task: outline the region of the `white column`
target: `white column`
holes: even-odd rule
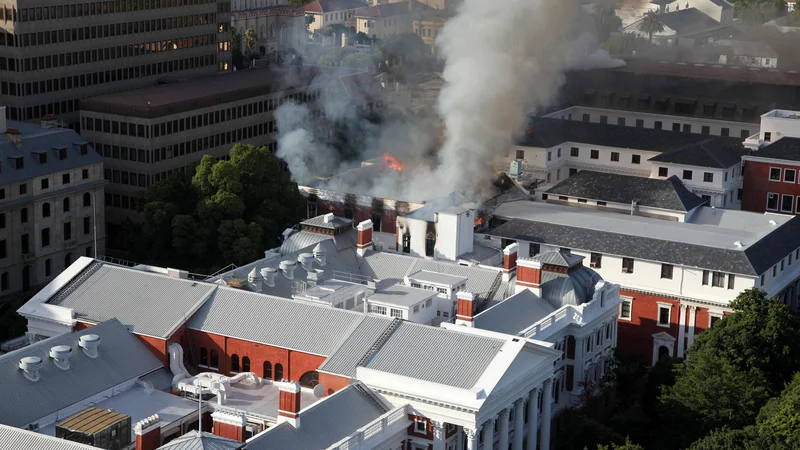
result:
[[[509,408],[507,407],[501,411],[498,417],[499,425],[499,450],[508,450],[509,426]]]
[[[444,423],[440,421],[432,421],[433,429],[433,450],[445,450],[445,445],[446,443],[445,438],[445,434]]]
[[[680,359],[684,357],[685,336],[686,322],[686,304],[680,304],[679,315],[678,345],[677,355]]]
[[[541,432],[541,444],[540,448],[543,450],[550,450],[550,445],[551,421],[552,411],[551,413],[552,393],[553,388],[552,385],[552,379],[549,379],[544,382],[542,389],[543,389],[543,399]]]
[[[495,418],[493,418],[488,420],[484,423],[482,428],[483,432],[483,450],[493,450],[494,436]]]
[[[540,389],[535,387],[530,393],[528,401],[528,424],[527,447],[528,450],[536,450],[538,427],[538,400]]]
[[[478,450],[478,430],[468,428],[464,428],[464,432],[467,436],[467,450]]]
[[[694,340],[695,334],[696,311],[697,307],[695,306],[689,306],[689,317],[688,340],[688,346],[687,348],[692,346]]]
[[[524,433],[524,409],[526,400],[521,398],[521,399],[516,400],[514,412],[514,433],[513,450],[522,450]]]

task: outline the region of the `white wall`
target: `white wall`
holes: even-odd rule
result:
[[[467,210],[457,214],[449,213],[438,213],[438,221],[436,224],[437,235],[436,248],[436,258],[456,261],[458,257],[473,250],[474,218],[474,211]]]
[[[800,119],[783,118],[795,113],[800,117],[800,112],[782,111],[773,111],[773,112],[763,115],[761,119],[760,139],[764,140],[767,132],[771,133],[771,142],[774,142],[784,137],[800,137]]]
[[[403,250],[403,236],[407,230],[411,237],[411,243],[410,254],[419,257],[425,257],[425,241],[427,230],[427,222],[423,220],[419,220],[406,217],[398,217],[397,222],[397,239],[398,249],[401,253]]]
[[[740,209],[742,203],[738,198],[738,189],[742,187],[741,164],[736,165],[728,169],[716,169],[665,163],[653,163],[650,178],[656,178],[665,179],[674,175],[680,179],[687,188],[699,196],[707,195],[712,198],[709,206],[732,209]],[[663,167],[667,168],[667,177],[659,177],[659,169]],[[684,170],[692,170],[692,179],[688,180],[684,178]],[[706,172],[713,174],[713,182],[704,181]]]

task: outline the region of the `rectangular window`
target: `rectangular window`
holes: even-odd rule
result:
[[[530,257],[538,255],[540,252],[540,244],[530,243],[529,246],[529,255]]]
[[[42,179],[41,180],[41,189],[48,189],[49,187],[49,179],[45,178],[44,178]]]
[[[62,174],[62,184],[69,184],[70,182],[70,174],[68,173],[64,173],[66,174]]]
[[[639,155],[634,154],[633,156],[632,154],[632,161],[631,159],[632,164],[640,164],[641,158],[641,156]]]
[[[49,228],[43,228],[41,231],[41,245],[42,247],[46,247],[50,245],[50,232]]]
[[[793,212],[793,205],[794,197],[791,195],[782,195],[781,202],[781,212],[789,212],[789,213]]]
[[[524,158],[524,150],[516,150],[516,159],[523,160]]]
[[[778,211],[779,194],[775,193],[768,193],[767,201],[766,210],[773,211]]]
[[[590,151],[590,158],[593,159],[599,159],[599,150],[594,150],[594,149]]]
[[[771,132],[765,132],[764,135],[764,141],[769,142],[771,142]]]
[[[706,135],[710,135],[710,127],[708,126],[702,126],[701,130],[701,134]]]
[[[390,311],[390,316],[394,318],[398,318],[402,319],[403,317],[403,311],[399,309],[394,309],[393,307]]]
[[[715,287],[723,287],[724,285],[725,276],[724,273],[718,272],[713,272],[712,277],[712,286]]]
[[[664,279],[672,279],[673,277],[673,265],[667,264],[662,264],[661,267],[661,278]]]
[[[708,285],[709,283],[709,272],[708,270],[704,270],[702,276],[702,285]]]
[[[7,257],[7,242],[4,238],[4,240],[0,240],[0,259],[2,259]]]
[[[769,179],[771,181],[780,181],[781,179],[781,169],[779,168],[770,168]]]
[[[83,234],[86,235],[90,234],[91,230],[91,216],[87,216],[83,218]]]
[[[71,233],[71,222],[65,222],[63,225],[63,237],[66,242],[72,238]]]
[[[658,308],[659,308],[658,321],[658,326],[669,327],[670,323],[670,319],[671,307],[663,305],[659,305]]]
[[[735,281],[735,277],[733,274],[729,274],[728,277],[728,282],[727,287],[729,290],[733,290],[734,288]]]
[[[590,258],[590,267],[593,268],[598,268],[598,269],[602,267],[602,254],[600,253],[591,253]]]
[[[690,170],[684,170],[683,173],[683,179],[688,180],[692,180],[692,171]]]
[[[725,137],[729,137],[730,135],[730,129],[728,128],[722,128],[721,131],[721,136]]]
[[[681,128],[679,123],[673,123],[672,127],[672,131],[676,132],[680,132],[680,130]]]
[[[573,157],[579,157],[579,148],[575,147],[572,147],[570,150],[570,156]]]
[[[663,128],[663,123],[660,121],[655,121],[654,124],[654,129],[658,130],[662,130]]]
[[[692,124],[684,124],[683,127],[683,132],[686,133],[691,133]]]
[[[29,235],[24,233],[21,237],[21,241],[22,253],[24,255],[29,253]]]
[[[632,309],[632,301],[630,300],[622,300],[622,302],[620,306],[620,318],[622,319],[626,319],[630,320],[631,319]]]
[[[658,170],[658,176],[661,177],[667,177],[668,175],[668,168],[664,167],[659,167]]]
[[[622,261],[622,272],[625,273],[632,274],[634,271],[634,260],[631,258],[623,258]]]
[[[610,161],[615,162],[619,162],[619,153],[617,152],[611,152],[610,159]]]
[[[789,183],[795,183],[796,177],[796,171],[793,169],[784,169],[783,177],[783,181]]]
[[[704,173],[704,182],[713,182],[713,173],[709,173],[708,172]]]
[[[640,119],[637,119],[636,122],[636,128],[644,128],[644,120]]]
[[[369,312],[372,313],[381,315],[385,316],[387,312],[387,308],[385,306],[371,305],[373,304],[369,305]]]
[[[618,118],[618,122],[617,120],[619,126],[625,126],[626,124],[626,119],[627,118],[622,117]]]

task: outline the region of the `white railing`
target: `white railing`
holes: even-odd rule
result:
[[[388,439],[407,428],[411,422],[408,418],[408,413],[405,406],[401,406],[389,412],[367,425],[361,428],[355,433],[340,441],[328,448],[330,450],[365,450],[381,446]]]

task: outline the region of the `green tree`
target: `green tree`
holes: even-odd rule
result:
[[[355,39],[358,44],[364,44],[370,40],[369,36],[366,33],[362,32],[358,32]]]
[[[297,8],[301,8],[312,1],[314,0],[288,0],[288,4],[290,7]]]
[[[254,48],[257,36],[255,29],[251,27],[245,30],[244,43],[248,52]]]
[[[645,13],[638,26],[639,31],[648,34],[648,42],[652,43],[653,35],[657,33],[662,33],[665,29],[665,25],[661,21],[657,11],[653,10]]]
[[[313,14],[309,14],[305,16],[305,23],[306,31],[308,31],[311,24],[315,22],[315,17]]]
[[[231,46],[232,62],[233,66],[239,69],[244,68],[244,59],[242,49],[242,39],[238,30],[234,26],[231,29]]]
[[[773,436],[789,448],[800,448],[800,372],[794,376],[792,381],[784,390],[779,397],[773,398],[763,407],[759,414],[757,427],[761,436]]]
[[[597,421],[590,418],[578,411],[572,410],[566,410],[558,421],[563,424],[557,433],[559,437],[556,441],[556,450],[581,450],[585,448],[594,448],[600,445],[615,443],[624,442],[623,437],[610,428]]]
[[[630,438],[626,438],[624,443],[620,445],[613,443],[609,445],[598,445],[597,449],[600,450],[644,450],[644,447],[637,444],[631,442]]]

